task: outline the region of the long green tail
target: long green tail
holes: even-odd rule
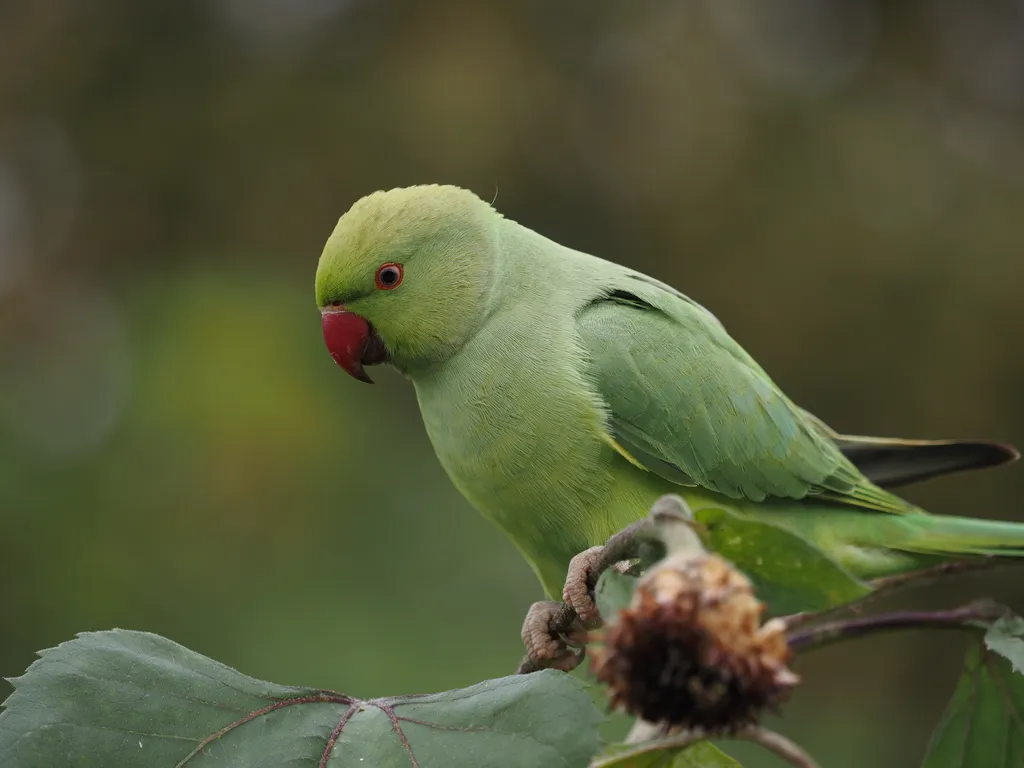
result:
[[[918,514],[892,515],[831,508],[787,512],[766,511],[764,520],[788,527],[811,541],[860,578],[870,579],[898,574],[946,561],[982,556],[1009,557],[1024,557],[1024,523],[922,513]]]
[[[970,555],[985,556],[1024,557],[1024,523],[929,514],[925,515],[912,515],[900,521],[906,533],[906,539],[890,541],[888,546],[913,552],[951,557]]]

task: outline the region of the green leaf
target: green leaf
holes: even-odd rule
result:
[[[705,546],[730,561],[752,580],[759,598],[768,604],[771,614],[778,615],[822,610],[858,599],[871,592],[871,587],[853,576],[841,566],[802,537],[778,526],[743,516],[721,508],[704,508],[695,513],[696,519],[706,527]],[[620,610],[628,605],[637,579],[608,568],[600,577],[595,592],[598,609],[607,622],[614,623]]]
[[[617,621],[619,612],[629,605],[638,578],[623,574],[614,568],[608,568],[601,575],[595,588],[595,599],[599,612],[607,625],[612,625]]]
[[[982,639],[980,633],[967,652],[964,669],[952,698],[932,736],[923,768],[1018,768],[1024,764],[1024,675],[1020,674],[1024,653],[1024,620],[1014,616],[995,622]]]
[[[141,632],[114,630],[85,634],[42,653],[23,676],[11,681],[15,688],[0,715],[0,765],[28,768],[74,764],[77,768],[143,766],[162,768],[233,766],[252,768],[306,765],[332,768],[403,767],[497,768],[547,765],[585,766],[598,748],[597,726],[601,717],[580,682],[561,672],[548,671],[487,681],[465,689],[430,695],[357,700],[336,692],[282,686],[254,679],[159,636]]]
[[[609,747],[601,756],[591,763],[590,768],[742,768],[736,760],[722,752],[709,742],[701,741],[681,750],[664,744],[671,742],[672,736],[667,739],[658,740],[632,745],[619,744]]]
[[[984,641],[986,648],[1009,660],[1015,672],[1024,674],[1024,618],[1014,615],[1010,615],[1002,618],[995,622],[985,635]]]
[[[696,519],[707,527],[706,546],[731,562],[751,579],[755,586],[758,597],[768,605],[772,615],[783,615],[807,611],[819,611],[855,600],[871,592],[871,587],[853,576],[845,569],[802,537],[779,526],[743,516],[721,508],[704,508],[695,512]]]

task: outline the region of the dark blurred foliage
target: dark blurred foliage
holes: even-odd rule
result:
[[[0,674],[18,674],[34,654],[83,630],[117,626],[154,630],[259,677],[371,695],[448,688],[511,672],[519,657],[518,624],[540,589],[512,546],[452,490],[423,435],[411,387],[394,374],[369,389],[346,378],[323,350],[312,287],[317,257],[338,216],[358,197],[380,188],[430,181],[468,185],[512,218],[557,240],[663,277],[710,307],[793,398],[842,430],[914,436],[988,436],[1024,443],[1024,2],[727,0],[618,2],[289,0],[37,1],[0,4]],[[962,643],[958,637],[907,634],[829,649],[798,664],[806,679],[781,724],[831,767],[915,765],[956,678]],[[1020,466],[930,483],[907,493],[934,511],[1022,519],[1024,471]],[[1024,586],[1008,571],[916,594],[918,602],[936,605],[990,592],[1024,610]],[[749,766],[776,764],[744,751]]]

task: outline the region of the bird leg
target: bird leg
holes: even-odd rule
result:
[[[589,631],[602,626],[602,620],[593,596],[594,587],[601,574],[610,566],[625,573],[631,565],[628,561],[608,562],[609,555],[616,555],[606,546],[595,546],[573,557],[570,562],[563,591],[564,604],[553,601],[536,602],[530,608],[522,626],[521,637],[528,653],[518,669],[520,673],[547,668],[553,668],[570,671],[583,661]]]
[[[595,629],[601,626],[602,618],[598,610],[593,593],[600,575],[609,567],[613,567],[623,573],[630,568],[630,562],[624,561],[610,564],[606,562],[606,546],[596,546],[576,555],[570,562],[562,595],[564,602],[574,610],[585,629]]]
[[[602,572],[613,567],[620,572],[638,575],[641,563],[633,563],[641,554],[641,547],[644,541],[658,540],[656,532],[658,515],[681,515],[681,511],[676,510],[677,505],[686,503],[674,496],[661,498],[655,504],[649,517],[636,522],[609,538],[605,545],[592,547],[576,555],[570,562],[563,591],[564,604],[572,609],[587,629],[596,629],[603,623],[594,598],[594,591]],[[686,506],[679,508],[685,512],[686,518],[692,525],[692,514]]]

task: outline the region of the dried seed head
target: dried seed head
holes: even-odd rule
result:
[[[593,666],[599,679],[609,686],[612,704],[648,721],[721,732],[752,724],[764,708],[774,708],[800,679],[786,667],[790,656],[783,623],[776,619],[760,625],[764,606],[754,595],[750,580],[717,555],[701,555],[684,559],[670,558],[639,581],[629,608],[622,612],[617,623],[602,633],[603,648],[595,645]]]

